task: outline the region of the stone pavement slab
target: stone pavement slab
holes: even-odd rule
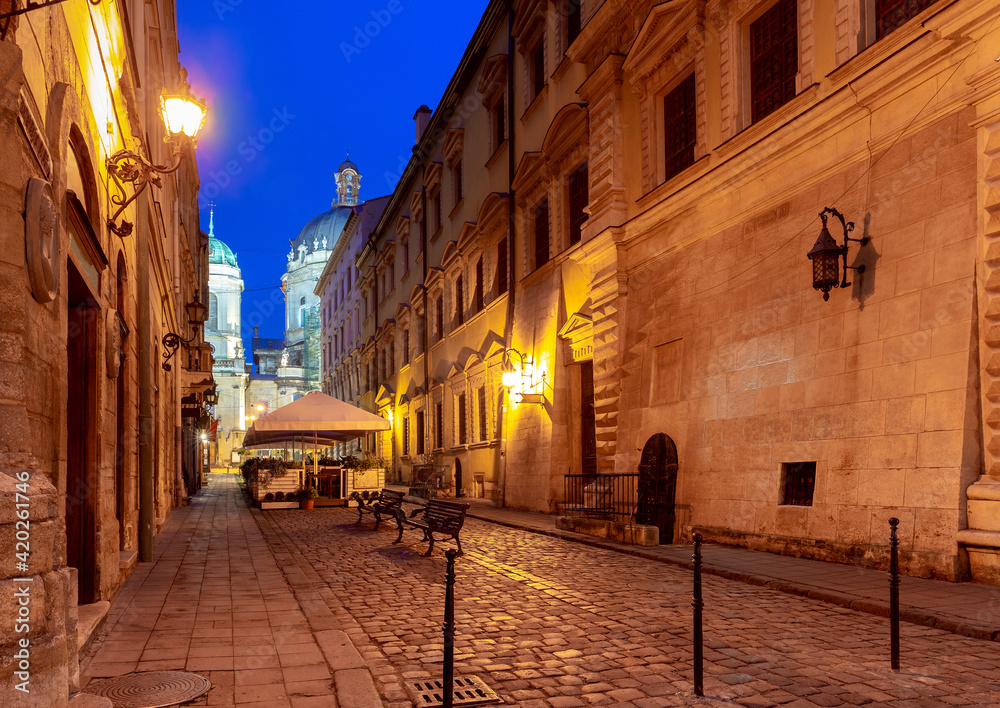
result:
[[[323,603],[306,613],[292,586],[300,569],[271,554],[270,546],[232,475],[211,475],[211,483],[187,506],[174,510],[155,542],[153,562],[139,564],[111,605],[105,624],[83,664],[82,684],[100,678],[151,670],[186,670],[206,676],[214,684],[210,693],[187,705],[287,708],[345,707],[370,708],[382,705],[370,671]]]
[[[903,624],[903,671],[893,674],[888,665],[888,626],[883,618],[717,576],[705,577],[706,699],[691,692],[691,574],[684,567],[471,518],[463,531],[464,556],[457,561],[456,612],[456,675],[480,675],[508,704],[539,708],[585,705],[636,706],[736,705],[753,706],[1000,706],[1000,654],[994,644],[919,625]],[[275,528],[275,538],[323,584],[317,590],[374,675],[384,702],[391,708],[410,707],[406,682],[441,677],[443,652],[444,546],[427,559],[419,534],[407,534],[398,546],[391,527],[374,531],[368,520],[358,525],[356,512],[329,507],[306,514],[266,511],[261,517]]]

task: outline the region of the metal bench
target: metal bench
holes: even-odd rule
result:
[[[387,519],[395,519],[402,510],[401,506],[404,498],[404,493],[399,491],[384,489],[368,496],[366,500],[359,492],[353,492],[350,498],[358,503],[358,524],[362,523],[363,512],[367,511],[373,514],[375,521],[374,531],[378,529],[383,517]]]
[[[429,541],[429,546],[425,556],[431,556],[435,540],[434,533],[451,537],[456,541],[458,548],[458,554],[462,556],[462,549],[459,534],[464,522],[469,504],[442,500],[430,499],[425,506],[413,510],[408,517],[402,509],[397,513],[398,533],[397,539],[392,543],[397,543],[401,541],[404,529],[408,527],[419,529],[423,532],[425,541]]]

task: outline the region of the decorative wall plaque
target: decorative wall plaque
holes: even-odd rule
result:
[[[40,305],[54,300],[58,287],[60,241],[58,231],[58,220],[50,183],[42,179],[33,177],[28,180],[24,215],[25,221],[25,236],[26,258],[30,287],[34,298]]]

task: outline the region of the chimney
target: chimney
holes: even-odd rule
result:
[[[416,131],[416,140],[415,144],[419,144],[422,137],[430,121],[432,113],[429,107],[425,105],[421,105],[417,110],[414,116]]]

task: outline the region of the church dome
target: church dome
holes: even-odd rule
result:
[[[353,207],[345,206],[334,206],[330,210],[319,215],[309,221],[292,244],[292,249],[297,252],[301,244],[305,245],[309,253],[318,250],[333,250],[335,244],[353,211]]]
[[[238,267],[236,257],[232,250],[223,242],[213,237],[209,237],[209,264],[222,264],[234,267]]]
[[[348,158],[338,167],[338,172],[343,172],[348,169],[352,170],[357,173],[360,173],[359,167]]]

